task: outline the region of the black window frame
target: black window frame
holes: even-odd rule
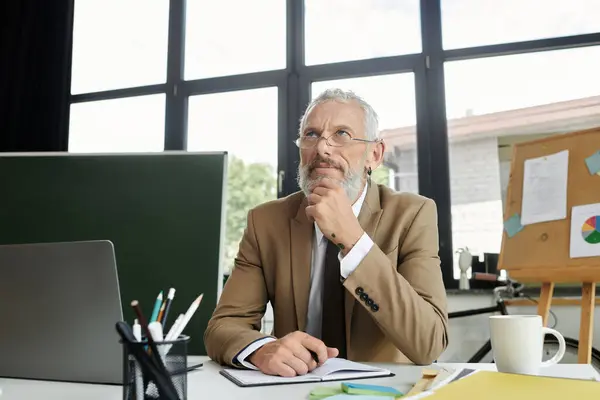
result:
[[[166,97],[165,106],[165,150],[185,150],[187,146],[187,118],[189,97],[194,95],[270,87],[278,87],[278,198],[297,192],[296,173],[299,158],[298,151],[293,141],[297,133],[300,118],[310,98],[310,86],[313,81],[353,78],[396,73],[413,72],[415,79],[418,180],[420,193],[435,200],[437,205],[440,243],[440,253],[444,283],[447,289],[458,289],[458,282],[453,275],[453,262],[449,154],[444,83],[444,62],[504,55],[519,54],[600,45],[600,33],[595,33],[445,50],[442,44],[441,0],[420,0],[420,12],[422,52],[415,54],[306,66],[304,62],[304,0],[286,0],[286,65],[285,69],[184,81],[185,36],[185,0],[170,0],[166,83],[71,95],[70,104],[85,102],[164,93]]]

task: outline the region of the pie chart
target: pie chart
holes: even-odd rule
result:
[[[591,217],[585,221],[582,227],[582,235],[584,239],[587,243],[594,244],[600,244],[600,216],[595,216]]]

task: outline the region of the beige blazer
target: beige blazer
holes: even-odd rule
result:
[[[437,210],[434,201],[418,195],[395,192],[384,186],[373,184],[369,186],[358,220],[362,227],[374,242],[374,246],[354,271],[344,282],[346,290],[345,299],[347,359],[365,362],[392,362],[428,364],[434,361],[447,346],[447,303],[438,254]],[[274,337],[281,337],[291,332],[305,329],[310,285],[311,261],[314,226],[305,215],[306,199],[302,191],[261,205],[248,212],[246,229],[240,244],[233,271],[226,284],[204,336],[205,344],[209,356],[219,364],[236,365],[233,360],[240,351],[253,342],[266,336],[260,332],[261,321],[270,300],[274,313]]]

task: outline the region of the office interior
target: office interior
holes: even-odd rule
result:
[[[514,145],[600,126],[600,25],[598,0],[505,0],[315,0],[203,1],[199,0],[121,1],[58,0],[50,2],[10,2],[3,17],[1,86],[0,151],[6,153],[133,154],[171,152],[227,152],[226,198],[219,263],[210,267],[220,272],[213,291],[219,293],[231,270],[249,209],[266,201],[281,198],[297,191],[298,150],[294,143],[303,109],[319,92],[331,86],[351,90],[368,100],[380,115],[380,136],[387,144],[383,166],[374,171],[372,179],[395,190],[420,194],[435,200],[438,210],[441,266],[450,312],[494,305],[491,283],[469,279],[469,289],[459,287],[461,255],[470,254],[470,279],[476,271],[507,276],[497,268],[504,227],[504,213]],[[489,339],[488,314],[450,320],[450,344],[438,361],[465,362]],[[570,338],[579,338],[581,285],[565,284],[557,286],[548,324]],[[527,284],[524,297],[508,305],[510,313],[536,314],[540,284]],[[600,313],[596,309],[592,344],[600,350]],[[268,308],[261,329],[270,333],[274,317]],[[564,363],[577,363],[577,353],[565,355]]]

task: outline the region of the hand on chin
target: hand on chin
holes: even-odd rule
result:
[[[341,187],[343,182],[343,177],[339,170],[331,168],[330,171],[318,172],[316,170],[311,174],[311,178],[312,182],[310,188],[311,194],[318,187],[331,187],[326,183],[330,182],[335,184]]]
[[[314,187],[308,197],[308,205],[305,212],[309,220],[316,222],[320,229],[327,238],[334,241],[339,246],[343,253],[350,250],[362,234],[362,229],[356,217],[353,212],[351,204],[343,188],[338,181],[325,178],[320,180],[320,184]]]

